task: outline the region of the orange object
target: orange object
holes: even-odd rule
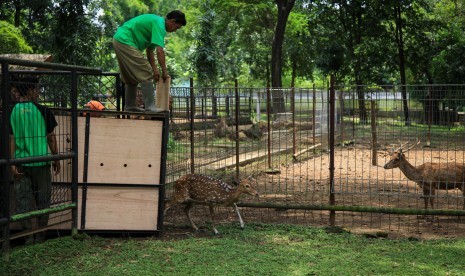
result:
[[[95,110],[100,111],[105,109],[105,108],[100,102],[95,100],[93,100],[89,101],[86,105],[85,103],[85,106],[92,110]]]

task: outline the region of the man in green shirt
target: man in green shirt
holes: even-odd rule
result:
[[[9,119],[11,132],[10,135],[10,152],[11,157],[16,159],[34,157],[41,157],[49,155],[49,147],[51,154],[58,154],[58,148],[54,130],[57,125],[57,121],[51,111],[46,107],[36,103],[38,95],[38,79],[34,77],[23,77],[13,84],[12,90],[17,90],[20,96],[19,101],[12,108]],[[39,162],[27,163],[19,165],[12,165],[11,169],[14,180],[14,187],[17,201],[16,212],[19,214],[28,212],[34,210],[41,210],[49,207],[51,202],[51,185],[52,181],[51,172],[51,166],[49,161],[43,161]],[[48,223],[49,215],[42,215],[37,218],[39,227],[45,227]],[[25,220],[21,223],[25,231],[33,230],[31,220]],[[59,161],[55,160],[52,164],[56,175],[59,173],[61,167]],[[38,233],[36,236],[36,241],[42,241],[44,237],[44,233]],[[26,238],[27,243],[33,242],[35,238],[31,235]]]
[[[168,13],[165,18],[152,14],[146,14],[138,16],[126,22],[118,28],[113,38],[113,43],[121,74],[122,80],[125,84],[126,89],[125,94],[125,111],[144,111],[136,106],[137,86],[140,82],[142,95],[145,107],[145,111],[152,112],[162,111],[156,108],[154,102],[154,98],[153,79],[157,82],[160,78],[164,81],[170,77],[167,71],[165,59],[165,54],[163,49],[165,45],[164,38],[168,32],[175,32],[182,27],[186,25],[185,15],[181,11],[175,10]],[[157,59],[162,71],[161,74],[157,65],[155,64],[154,51],[156,51]],[[142,53],[145,49],[146,57]]]

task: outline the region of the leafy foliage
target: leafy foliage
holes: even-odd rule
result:
[[[209,1],[205,1],[201,7],[202,16],[198,18],[198,23],[197,28],[194,32],[195,43],[194,50],[192,54],[192,58],[195,69],[200,85],[204,87],[213,86],[216,84],[217,72],[217,53],[214,39],[211,33],[214,28],[214,24],[216,17],[215,11],[211,9]]]
[[[21,34],[20,30],[16,28],[12,25],[4,21],[0,21],[0,41],[3,41],[0,44],[0,54],[28,53],[32,53],[32,49],[27,43]]]
[[[445,83],[456,83],[458,84],[465,83],[465,55],[462,53],[465,53],[465,43],[456,43],[458,44],[451,45],[439,53],[439,55],[435,57],[434,61],[435,65],[433,72],[436,79],[441,81]]]
[[[340,70],[343,65],[344,61],[344,48],[342,45],[335,43],[331,41],[326,42],[328,43],[323,44],[321,48],[322,52],[318,57],[316,63],[318,67],[322,72],[323,74],[328,75],[336,72]]]
[[[54,29],[53,38],[54,43],[52,48],[52,52],[55,60],[64,63],[70,64],[91,66],[96,65],[95,50],[95,45],[89,42],[98,40],[98,34],[97,29],[91,20],[91,17],[85,15],[85,8],[88,4],[88,0],[74,0],[70,1],[62,1],[59,5],[55,7],[56,21],[53,28]]]

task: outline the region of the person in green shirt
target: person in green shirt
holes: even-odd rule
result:
[[[54,129],[58,124],[51,110],[46,107],[36,103],[38,95],[38,79],[35,77],[24,77],[12,84],[11,90],[15,90],[19,92],[19,102],[15,103],[9,115],[10,131],[10,156],[15,159],[46,156],[52,154],[58,154],[58,149],[56,137]],[[40,161],[11,166],[12,175],[14,179],[14,188],[16,196],[16,212],[20,214],[36,210],[44,209],[49,207],[51,202],[51,190],[52,186],[51,165],[49,161]],[[26,243],[38,242],[44,240],[44,232],[36,234],[35,241],[32,235],[26,236]],[[49,217],[48,215],[38,216],[37,223],[39,227],[43,227],[47,226]],[[23,220],[21,223],[24,230],[28,231],[32,230],[32,225],[31,220]],[[61,166],[59,160],[54,160],[52,164],[55,175],[60,172]]]
[[[185,13],[175,10],[168,13],[165,18],[152,14],[143,14],[129,20],[118,28],[113,38],[113,44],[121,74],[121,78],[125,85],[125,111],[144,111],[136,106],[136,101],[137,87],[140,83],[143,100],[146,112],[153,112],[162,111],[155,107],[153,81],[157,82],[161,79],[164,81],[170,77],[167,71],[164,48],[165,44],[164,39],[168,32],[175,32],[182,27],[186,25]],[[155,63],[155,52],[156,52],[157,59],[162,73]],[[146,57],[142,54],[145,49]]]

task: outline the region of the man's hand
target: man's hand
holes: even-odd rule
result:
[[[53,161],[53,164],[52,164],[54,172],[55,172],[55,175],[59,174],[59,173],[61,169],[61,165],[59,160],[57,160]]]
[[[160,74],[159,71],[155,71],[153,74],[153,79],[154,77],[155,82],[158,82],[160,78]]]
[[[162,78],[164,83],[168,78],[170,78],[170,75],[166,72],[164,72]]]
[[[17,166],[13,165],[11,167],[11,172],[15,180],[17,180],[21,178],[24,174],[24,173],[19,171]]]

